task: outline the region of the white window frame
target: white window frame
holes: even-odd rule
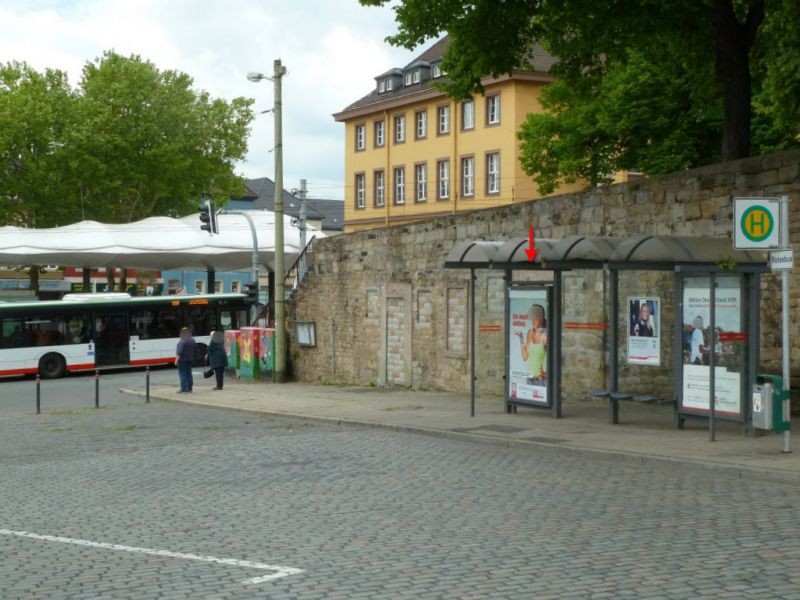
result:
[[[405,167],[395,167],[393,171],[394,204],[401,205],[405,203]]]
[[[394,137],[395,143],[401,143],[405,141],[405,115],[399,115],[394,117]]]
[[[392,91],[393,87],[393,83],[392,79],[387,79],[386,82],[386,91]]]
[[[366,124],[356,125],[356,151],[366,150]]]
[[[432,77],[434,78],[438,78],[442,76],[442,73],[441,66],[437,64],[438,65],[433,65],[432,70]]]
[[[356,207],[358,209],[362,209],[366,207],[366,178],[364,173],[357,173],[355,176],[355,185]]]
[[[450,133],[450,105],[440,106],[437,109],[438,133],[441,135],[445,135]]]
[[[412,76],[412,80],[415,84],[420,82],[421,77],[421,73],[419,69],[418,69],[413,72]]]
[[[422,139],[427,137],[427,111],[420,111],[415,113],[416,131],[416,139]]]
[[[377,147],[381,147],[385,145],[385,120],[380,120],[374,122],[375,134],[375,144]]]
[[[404,82],[406,86],[410,86],[412,83],[412,74],[410,73],[406,73]]]
[[[231,283],[231,292],[234,293],[240,293],[241,291],[241,282],[238,280],[233,280]]]
[[[206,281],[204,280],[195,280],[195,292],[199,294],[203,294],[205,293]]]
[[[496,94],[486,97],[487,107],[487,124],[491,125],[500,124],[500,94]]]
[[[375,198],[375,207],[383,207],[385,204],[385,171],[379,170],[374,172]]]
[[[386,80],[380,80],[378,84],[378,92],[383,94],[386,90]]]
[[[500,153],[498,152],[486,154],[486,168],[487,194],[500,194]]]
[[[462,186],[462,197],[474,197],[475,193],[474,181],[475,179],[475,171],[474,156],[470,156],[468,157],[462,157],[461,162]]]
[[[475,104],[474,100],[469,100],[462,102],[462,130],[473,130],[475,127]]]
[[[439,201],[449,199],[450,195],[450,163],[449,159],[445,159],[437,161],[437,192]]]
[[[224,292],[224,284],[222,280],[215,280],[214,284],[215,290],[215,294],[220,294]]]
[[[427,199],[427,163],[420,163],[415,165],[415,202],[425,202]]]

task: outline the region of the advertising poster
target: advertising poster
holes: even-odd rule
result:
[[[713,342],[715,355],[715,412],[735,416],[741,415],[741,376],[740,355],[742,315],[740,283],[738,277],[717,277],[715,300],[715,332],[710,330],[710,298],[708,277],[693,277],[684,279],[683,318],[683,392],[682,406],[693,410],[708,411],[710,390],[710,350]]]
[[[509,349],[508,398],[513,401],[544,405],[549,405],[547,377],[548,377],[548,343],[547,318],[549,311],[546,289],[509,289]]]
[[[636,365],[660,365],[660,298],[628,298],[628,363]]]

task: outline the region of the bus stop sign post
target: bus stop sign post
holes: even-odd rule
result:
[[[145,397],[146,399],[146,403],[150,403],[150,369],[148,365],[146,368],[146,393]]]
[[[37,372],[36,381],[36,413],[37,415],[41,413],[40,408],[40,389],[41,383],[39,374]]]
[[[785,392],[785,397],[783,403],[783,412],[785,421],[789,424],[787,428],[783,433],[783,453],[791,453],[790,431],[791,413],[790,388],[790,349],[789,326],[789,269],[783,269],[781,274],[782,288],[782,356],[783,388]],[[789,239],[789,201],[788,196],[780,196],[781,251],[791,250],[791,245]]]
[[[95,374],[95,408],[99,408],[99,387],[100,379],[99,370],[96,369]]]
[[[786,395],[782,406],[784,417],[789,423],[783,434],[783,453],[791,453],[790,437],[790,349],[789,326],[789,272],[792,267],[791,253],[792,249],[789,238],[789,197],[784,195],[778,198],[773,197],[753,198],[734,198],[734,248],[741,249],[780,250],[780,261],[771,260],[771,266],[782,270],[781,276],[782,288],[781,292],[782,334],[782,361],[783,389]]]

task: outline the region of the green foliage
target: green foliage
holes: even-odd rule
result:
[[[241,178],[234,173],[235,162],[245,157],[250,123],[253,118],[250,99],[238,98],[228,102],[210,97],[206,92],[193,90],[191,77],[183,73],[161,69],[137,56],[126,57],[109,51],[99,59],[86,64],[77,89],[71,89],[63,72],[48,70],[41,74],[21,63],[0,64],[0,219],[5,223],[24,223],[30,226],[45,227],[78,221],[84,213],[87,218],[111,222],[127,222],[153,215],[182,215],[195,211],[200,198],[214,198],[219,205],[242,192]]]
[[[74,123],[74,95],[63,72],[52,70],[39,73],[24,63],[13,62],[0,66],[0,224],[26,224],[33,227],[50,227],[79,219],[79,192],[74,185],[74,174],[68,163],[65,147],[70,128]]]
[[[528,116],[519,133],[523,148],[521,164],[546,194],[562,183],[583,180],[597,184],[616,171],[631,169],[657,174],[706,164],[730,157],[742,149],[741,136],[749,136],[752,151],[767,152],[800,146],[800,3],[793,0],[538,0],[402,0],[393,6],[397,16],[398,33],[387,40],[410,49],[447,31],[452,41],[442,63],[449,76],[443,89],[456,98],[481,91],[481,75],[499,75],[525,65],[531,42],[538,41],[560,60],[551,71],[557,82],[545,87],[541,101],[547,113]],[[738,123],[732,116],[739,100],[752,105],[752,125]],[[742,47],[749,60],[751,81],[739,81],[740,74],[732,66],[741,56]],[[360,0],[363,5],[382,6],[389,0]]]

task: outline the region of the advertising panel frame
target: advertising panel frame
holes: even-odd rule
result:
[[[506,407],[523,406],[544,409],[552,409],[554,400],[554,390],[557,384],[553,379],[554,371],[554,348],[559,347],[552,342],[555,336],[553,299],[554,301],[553,284],[511,284],[506,289],[505,330],[505,374],[504,397]],[[521,347],[526,343],[537,345],[530,336],[536,336],[526,318],[514,319],[515,314],[521,316],[523,307],[526,314],[531,305],[545,303],[544,312],[547,326],[543,329],[546,336],[545,356],[542,365],[545,376],[543,385],[532,381],[536,379],[523,376],[522,371],[527,370],[523,364],[529,361],[523,359]],[[544,387],[544,397],[540,400],[535,398],[536,389]]]

